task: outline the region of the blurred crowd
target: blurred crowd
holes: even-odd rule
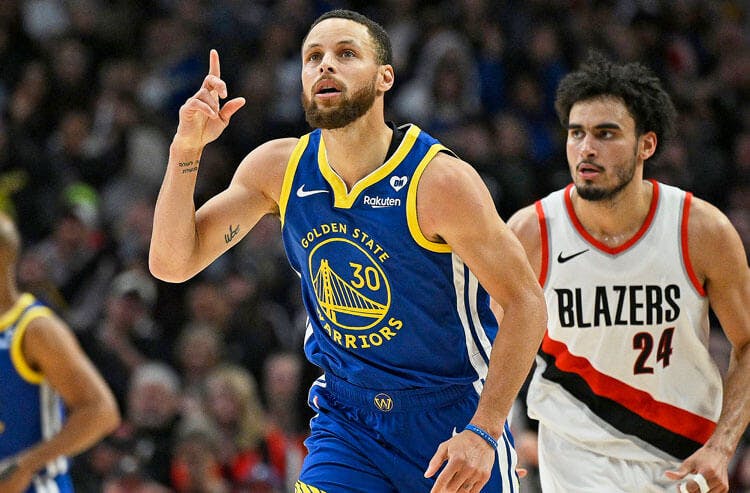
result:
[[[564,155],[564,136],[552,106],[557,82],[594,47],[620,61],[638,61],[654,69],[664,81],[680,112],[678,131],[657,162],[647,162],[646,175],[690,190],[727,213],[750,250],[750,5],[742,0],[385,0],[379,1],[267,0],[0,0],[0,207],[16,217],[26,243],[18,277],[22,286],[55,308],[66,320],[117,396],[125,419],[119,430],[73,462],[75,480],[80,492],[291,492],[302,460],[309,413],[305,392],[317,372],[303,357],[304,318],[296,275],[288,268],[276,218],[264,218],[246,239],[193,280],[179,285],[159,282],[148,274],[147,259],[153,211],[180,105],[196,90],[207,72],[209,48],[217,48],[230,95],[248,99],[220,139],[204,150],[196,193],[197,206],[224,188],[243,155],[265,140],[309,132],[300,106],[299,45],[312,20],[330,8],[350,8],[367,14],[387,28],[394,45],[396,85],[386,99],[388,118],[398,123],[413,122],[434,135],[476,167],[486,181],[503,218],[570,181]],[[536,491],[534,423],[527,420],[520,398],[512,420],[522,465],[530,470],[525,491]],[[731,467],[733,492],[750,492],[750,436],[737,453]],[[711,348],[725,367],[728,353],[719,330]]]

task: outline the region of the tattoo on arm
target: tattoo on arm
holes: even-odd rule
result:
[[[229,243],[235,238],[239,231],[239,224],[233,229],[230,223],[229,229],[229,233],[224,235],[225,243]]]
[[[178,162],[178,166],[181,174],[193,173],[198,171],[199,163],[199,159],[194,161]]]

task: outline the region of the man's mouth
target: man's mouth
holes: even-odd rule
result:
[[[601,166],[585,162],[581,162],[577,167],[577,174],[581,177],[585,179],[589,179],[601,174],[604,170]]]
[[[339,86],[334,80],[328,79],[324,79],[317,84],[315,88],[314,95],[316,96],[325,98],[337,95],[341,93],[341,90]]]

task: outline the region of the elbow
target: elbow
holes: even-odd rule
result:
[[[165,282],[176,283],[180,283],[186,281],[192,276],[185,273],[184,270],[179,269],[167,262],[160,259],[152,253],[149,256],[149,260],[148,264],[151,275],[156,278]]]
[[[122,417],[116,400],[111,392],[108,392],[108,395],[104,398],[100,400],[100,412],[102,432],[104,435],[108,435],[117,429],[120,425],[122,421]]]
[[[105,411],[105,415],[103,421],[104,434],[107,435],[113,432],[121,425],[122,421],[122,417],[118,407],[116,403],[112,402],[108,409]]]

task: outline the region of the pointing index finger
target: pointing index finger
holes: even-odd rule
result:
[[[220,77],[220,68],[219,57],[218,53],[216,49],[211,49],[210,52],[209,75],[215,75],[216,77]]]

